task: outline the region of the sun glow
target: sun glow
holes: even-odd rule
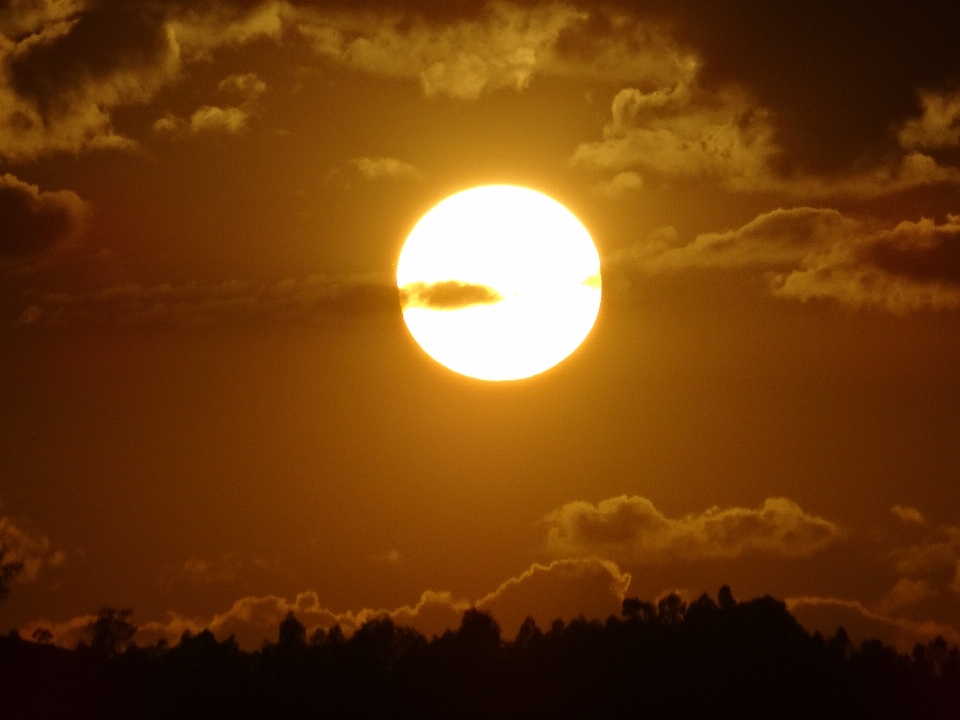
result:
[[[512,380],[532,376],[550,368],[571,354],[589,334],[599,310],[601,294],[599,255],[587,230],[564,206],[541,193],[517,186],[489,185],[462,191],[439,203],[418,222],[407,239],[398,261],[397,278],[406,325],[421,347],[438,362],[459,373],[484,380]]]

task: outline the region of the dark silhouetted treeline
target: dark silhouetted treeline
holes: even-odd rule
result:
[[[184,636],[176,646],[136,647],[128,611],[104,610],[88,630],[90,641],[71,651],[42,642],[26,642],[14,634],[0,638],[0,717],[4,720],[77,718],[212,719],[225,718],[415,718],[445,720],[494,720],[658,718],[669,719],[928,719],[960,719],[960,653],[939,639],[905,656],[873,639],[855,647],[841,628],[831,639],[807,633],[779,601],[768,597],[737,603],[725,586],[715,601],[705,595],[688,606],[674,594],[654,605],[635,599],[624,600],[622,615],[599,622],[580,619],[540,629],[528,618],[514,640],[504,640],[494,619],[480,611],[466,611],[459,629],[430,640],[385,618],[369,622],[347,639],[338,627],[308,637],[302,624],[291,614],[281,623],[279,639],[254,652],[243,652],[232,638],[219,643],[209,631]]]

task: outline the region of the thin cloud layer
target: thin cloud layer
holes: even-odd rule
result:
[[[65,190],[52,192],[40,190],[38,186],[25,183],[9,173],[0,177],[0,215],[3,219],[3,224],[0,228],[0,259],[30,255],[75,238],[83,232],[89,213],[88,205],[74,192]]]
[[[374,157],[364,157],[353,158],[350,162],[364,177],[370,180],[376,180],[388,178],[405,179],[420,179],[422,176],[420,172],[414,165],[395,158],[378,156]]]
[[[425,591],[416,603],[391,610],[367,608],[356,611],[337,612],[324,605],[315,591],[299,593],[291,602],[279,596],[249,596],[236,601],[229,610],[204,621],[171,613],[164,619],[140,623],[136,643],[150,646],[162,638],[174,645],[185,631],[196,633],[208,628],[220,641],[233,635],[245,649],[257,649],[265,639],[275,640],[280,622],[290,611],[306,626],[309,635],[318,630],[327,631],[337,624],[347,636],[370,620],[387,616],[399,625],[412,627],[429,637],[458,628],[464,611],[472,607],[493,614],[508,639],[515,634],[526,617],[531,616],[543,626],[558,618],[568,621],[580,615],[603,618],[618,613],[630,583],[630,575],[622,572],[613,562],[591,558],[558,561],[546,565],[535,564],[516,577],[508,579],[493,591],[472,603],[447,592]],[[86,615],[60,623],[36,621],[21,629],[20,634],[27,639],[39,628],[48,629],[55,644],[71,648],[84,639],[85,628],[95,617]],[[187,563],[194,569],[207,571],[209,564]]]
[[[955,568],[960,567],[960,527],[948,524],[938,525],[927,522],[917,509],[895,506],[891,511],[901,522],[902,533],[895,547],[887,553],[887,558],[899,575],[912,578],[952,577]]]
[[[558,556],[601,556],[624,562],[644,563],[738,558],[746,553],[757,553],[790,558],[810,557],[840,538],[841,531],[837,525],[821,517],[804,512],[796,503],[784,498],[769,498],[759,509],[713,507],[703,513],[672,519],[664,516],[647,498],[622,496],[602,501],[597,505],[586,502],[570,502],[546,516],[548,550]]]
[[[832,209],[803,207],[770,211],[734,231],[702,234],[688,243],[679,242],[674,228],[660,228],[644,241],[608,258],[608,267],[650,273],[690,269],[753,268],[767,273],[773,295],[800,300],[826,298],[855,307],[875,307],[899,314],[926,309],[942,310],[960,307],[960,216],[950,215],[942,225],[924,217],[917,222],[905,221],[892,228],[883,228],[874,223],[847,217]]]
[[[843,627],[855,642],[876,637],[892,645],[902,652],[910,652],[918,642],[924,644],[939,637],[955,645],[960,645],[960,631],[950,625],[933,621],[919,621],[888,615],[879,609],[872,609],[859,601],[832,597],[800,596],[786,599],[787,608],[809,632],[818,631],[827,636],[832,636],[839,627]]]
[[[411,307],[418,307],[439,310],[454,310],[476,305],[494,304],[504,300],[503,296],[493,288],[483,285],[452,280],[433,283],[416,282],[405,285],[400,289],[401,306],[405,309]]]
[[[145,325],[206,326],[226,322],[249,322],[306,319],[325,313],[362,313],[391,312],[399,308],[395,283],[380,273],[369,273],[342,277],[310,276],[301,280],[287,279],[270,286],[257,286],[237,281],[206,285],[196,284],[179,285],[161,284],[150,286],[132,283],[109,287],[85,294],[45,293],[31,297],[31,302],[18,317],[20,325],[45,325],[141,326]]]

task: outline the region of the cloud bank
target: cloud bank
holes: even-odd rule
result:
[[[673,519],[664,516],[647,498],[624,495],[602,501],[597,506],[587,502],[570,502],[546,517],[548,549],[556,556],[601,556],[624,562],[643,563],[677,561],[693,561],[737,558],[747,553],[759,553],[789,558],[810,557],[840,538],[841,530],[837,525],[821,517],[805,513],[796,503],[784,498],[769,498],[759,509],[713,507],[702,513]]]
[[[645,240],[614,255],[606,262],[610,268],[647,273],[659,273],[688,269],[751,268],[765,273],[774,296],[799,300],[830,299],[852,307],[874,307],[900,314],[927,309],[938,310],[960,308],[960,216],[950,214],[942,225],[928,218],[902,222],[892,228],[845,216],[834,209],[803,207],[766,212],[742,227],[727,232],[703,234],[686,243],[679,241],[673,228],[660,228]]]

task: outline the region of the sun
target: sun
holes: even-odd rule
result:
[[[537,191],[513,185],[488,185],[465,190],[445,199],[424,215],[408,236],[397,263],[397,281],[405,323],[423,350],[438,362],[460,374],[484,380],[498,381],[522,379],[541,373],[565,359],[582,343],[594,325],[601,301],[600,258],[591,237],[580,221],[560,203]]]

